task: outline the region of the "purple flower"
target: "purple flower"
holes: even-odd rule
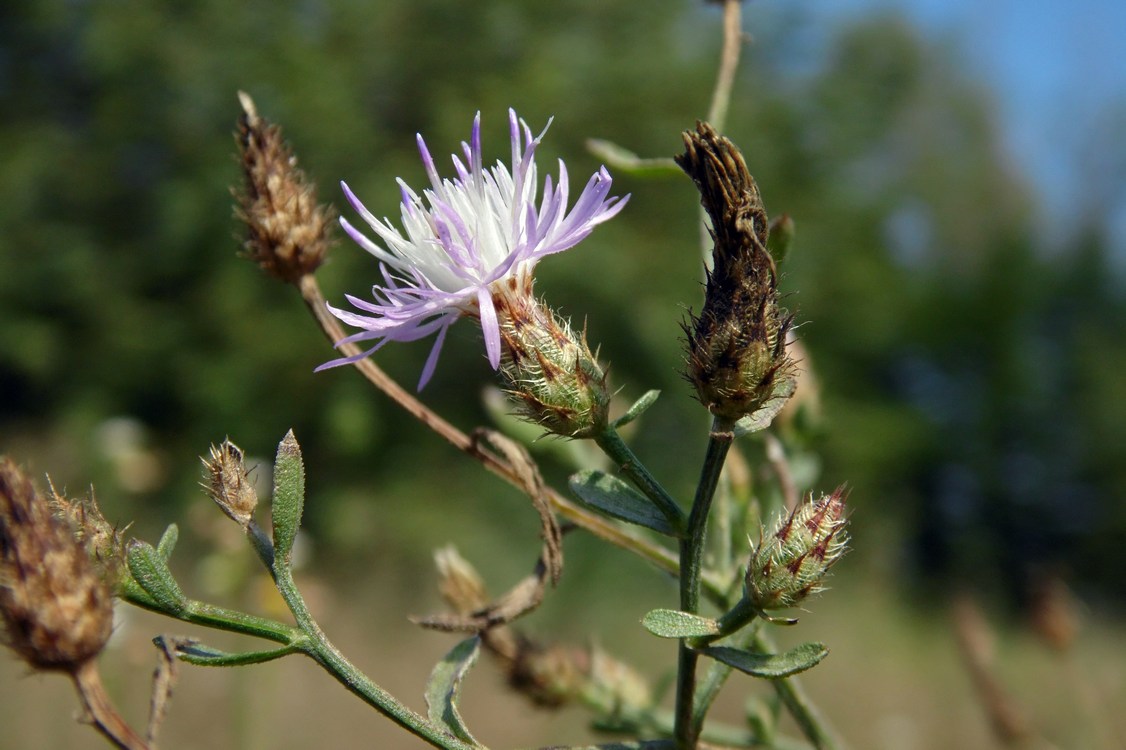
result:
[[[442,179],[420,134],[416,140],[431,184],[421,196],[399,179],[402,196],[401,213],[404,232],[371,214],[345,184],[341,184],[349,201],[383,244],[378,244],[343,218],[339,221],[347,234],[380,262],[382,282],[372,287],[373,302],[345,295],[357,312],[328,307],[338,319],[361,330],[338,341],[337,345],[372,340],[375,344],[361,353],[325,363],[318,370],[351,363],[368,356],[389,341],[411,341],[437,334],[417,387],[421,390],[432,376],[448,328],[463,315],[480,320],[488,361],[497,370],[501,359],[501,338],[497,315],[497,299],[532,294],[533,270],[540,258],[574,247],[601,223],[616,215],[629,198],[608,197],[612,180],[604,166],[592,176],[568,214],[568,175],[561,160],[557,185],[548,175],[537,207],[537,172],[534,155],[545,132],[534,138],[528,125],[509,109],[513,170],[501,162],[489,169],[482,168],[479,112],[474,121],[470,143],[461,143],[465,161],[454,155],[455,178]]]

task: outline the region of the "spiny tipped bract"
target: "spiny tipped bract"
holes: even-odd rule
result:
[[[586,342],[585,334],[578,337],[567,322],[559,321],[550,309],[536,300],[529,289],[524,293],[497,297],[496,302],[502,347],[500,374],[507,394],[516,407],[519,415],[556,435],[573,438],[592,438],[607,427],[610,398],[606,375]]]
[[[830,567],[846,552],[847,536],[844,511],[847,490],[840,486],[833,493],[803,502],[781,522],[775,531],[762,540],[752,556],[745,579],[745,595],[759,611],[793,607],[808,596],[822,590],[822,583]]]

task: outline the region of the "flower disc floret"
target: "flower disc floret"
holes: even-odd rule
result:
[[[463,158],[453,155],[454,178],[441,178],[421,134],[417,145],[431,185],[419,194],[400,179],[402,230],[371,213],[344,182],[342,186],[348,201],[381,242],[377,242],[343,218],[339,221],[347,234],[379,261],[382,281],[372,287],[372,301],[345,295],[355,311],[328,306],[335,317],[360,330],[338,341],[337,346],[361,342],[375,342],[364,351],[323,364],[318,370],[351,363],[369,356],[389,341],[413,341],[437,334],[417,387],[423,388],[434,372],[447,331],[459,317],[470,316],[480,320],[489,364],[496,370],[501,362],[501,334],[497,316],[496,297],[532,295],[533,269],[540,258],[569,249],[588,236],[595,226],[615,216],[630,197],[609,197],[612,180],[604,166],[590,178],[573,207],[568,211],[568,174],[561,159],[556,183],[546,177],[539,203],[535,151],[547,129],[537,135],[509,109],[512,171],[502,161],[487,170],[482,164],[479,112],[474,121],[469,143],[462,143]]]

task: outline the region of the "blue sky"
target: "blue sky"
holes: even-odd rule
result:
[[[843,0],[798,0],[810,14],[852,14],[880,9],[898,11],[915,22],[930,38],[955,46],[968,74],[994,91],[1004,146],[1012,163],[1019,166],[1044,202],[1054,207],[1055,226],[1068,223],[1059,220],[1082,211],[1097,197],[1109,202],[1119,265],[1126,269],[1126,0]],[[1091,147],[1097,143],[1114,146],[1116,153],[1099,154]],[[1048,236],[1049,243],[1062,238]]]

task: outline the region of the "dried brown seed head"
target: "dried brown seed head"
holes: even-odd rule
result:
[[[104,648],[112,630],[112,597],[108,586],[83,545],[63,519],[53,514],[48,503],[36,490],[25,474],[8,458],[0,458],[0,613],[3,619],[7,644],[29,664],[36,669],[55,669],[75,672]]]
[[[210,446],[210,459],[202,459],[208,479],[202,485],[210,498],[232,519],[245,529],[250,525],[258,501],[257,493],[247,471],[242,450],[227,438],[218,446]]]
[[[242,91],[238,94],[244,113],[239,119],[236,135],[245,179],[244,189],[237,194],[236,215],[250,230],[245,245],[246,254],[270,274],[284,281],[295,283],[302,277],[315,271],[322,263],[330,245],[329,229],[333,216],[332,209],[317,203],[315,186],[297,166],[297,160],[284,140],[280,128],[259,117],[252,99]]]

